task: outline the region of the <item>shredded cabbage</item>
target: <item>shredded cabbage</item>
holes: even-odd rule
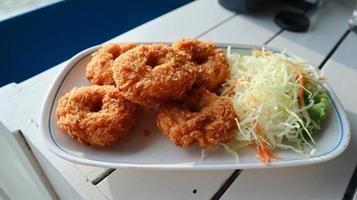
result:
[[[321,76],[320,71],[311,65],[304,61],[296,60],[284,55],[284,53],[275,53],[266,49],[258,50],[253,50],[252,55],[242,55],[238,53],[232,53],[229,47],[227,53],[230,69],[230,77],[226,82],[221,95],[227,96],[231,98],[238,117],[236,121],[238,128],[235,134],[235,140],[245,145],[250,144],[258,144],[261,142],[270,149],[289,149],[302,154],[311,155],[316,152],[315,143],[313,136],[314,132],[320,128],[319,124],[325,116],[325,111],[328,105],[327,96],[321,85]],[[303,103],[301,106],[298,98],[303,98]],[[237,142],[231,147],[236,149]],[[301,78],[303,78],[303,84],[301,84]],[[263,133],[259,133],[260,128]],[[298,70],[300,69],[301,77]],[[300,97],[302,93],[304,97]]]

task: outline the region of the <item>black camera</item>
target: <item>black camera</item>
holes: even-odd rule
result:
[[[218,0],[221,5],[225,8],[239,13],[253,13],[261,8],[265,7],[266,4],[283,4],[291,8],[285,10],[279,11],[276,15],[274,19],[277,25],[279,25],[282,29],[297,32],[304,32],[308,30],[310,26],[311,22],[311,16],[317,9],[322,4],[323,0]]]

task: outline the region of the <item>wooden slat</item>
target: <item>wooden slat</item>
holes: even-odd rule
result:
[[[8,97],[8,100],[15,104],[26,116],[35,122],[38,122],[40,117],[40,110],[46,94],[50,85],[59,71],[64,65],[59,66],[51,69],[45,72],[38,75],[34,78],[19,84],[18,85],[18,89],[17,93]]]
[[[256,15],[238,15],[234,17],[225,23],[209,32],[205,34],[200,38],[204,39],[211,40],[215,42],[228,43],[243,44],[247,44],[262,45],[280,31],[280,28],[275,24],[273,20],[274,12],[270,11],[265,11],[267,12],[259,13]]]
[[[0,121],[0,155],[1,159],[0,170],[0,199],[56,199],[56,194],[49,184],[46,178],[42,176],[42,171],[32,154],[26,146],[23,139],[21,137],[19,132],[12,134]]]
[[[42,146],[42,143],[38,143],[37,141],[41,140],[39,131],[38,126],[40,115],[40,110],[49,86],[63,65],[59,65],[38,75],[35,77],[18,85],[18,89],[17,93],[10,96],[5,100],[9,101],[13,106],[10,110],[20,110],[27,120],[20,125],[19,126],[30,143],[37,143]],[[107,169],[105,168],[95,168],[82,165],[76,165],[74,169],[80,174],[81,174],[90,182],[94,180],[103,173],[105,173]],[[27,127],[31,124],[35,125],[30,131]],[[18,115],[16,116],[12,115],[16,118],[21,117]],[[16,119],[11,119],[11,121],[16,121]],[[39,147],[41,149],[43,148]]]
[[[71,162],[63,159],[55,155],[49,151],[40,137],[40,133],[36,124],[37,123],[30,123],[21,128],[21,132],[23,133],[35,156],[51,183],[53,187],[56,191],[60,199],[105,199],[105,196],[88,180],[86,176],[81,173],[78,166]]]
[[[63,65],[59,65],[30,79],[19,84],[19,91],[8,99],[28,118],[29,123],[24,125],[21,129],[28,140],[33,146],[37,150],[39,159],[43,156],[42,162],[46,168],[57,172],[58,175],[63,176],[65,182],[73,187],[81,195],[93,195],[93,188],[91,183],[106,173],[107,169],[103,168],[96,168],[70,163],[50,153],[44,146],[39,136],[38,123],[41,105],[49,86]],[[194,2],[147,23],[114,39],[116,41],[128,40],[137,42],[144,41],[170,41],[180,37],[195,37],[219,23],[234,15],[235,14],[220,7],[216,1],[212,0],[203,0]],[[219,180],[213,181],[218,187],[226,176],[223,175]],[[208,17],[203,13],[211,12],[216,14]],[[193,26],[188,22],[197,23],[197,26]],[[88,189],[88,194],[81,194]],[[139,185],[141,180],[135,180]],[[55,179],[49,179],[56,182]]]
[[[26,123],[28,119],[19,108],[8,99],[10,96],[15,95],[19,91],[16,84],[12,83],[0,88],[0,119],[1,123],[11,132],[14,132],[18,130],[20,126],[21,126]]]
[[[14,1],[9,5],[9,1],[1,1],[0,4],[0,22],[4,21],[23,14],[33,11],[37,9],[40,9],[44,7],[49,6],[58,2],[63,1],[61,0],[35,0],[31,1],[27,1],[25,2],[19,1]]]
[[[160,171],[132,169],[119,169],[98,184],[98,188],[107,196],[113,199],[121,198],[124,199],[135,199],[145,197],[145,199],[156,199],[159,197],[162,199],[209,199],[214,195],[223,183],[233,172],[233,170],[213,171]],[[217,42],[226,42],[220,39],[231,36],[233,43],[249,43],[262,44],[267,41],[280,30],[274,24],[263,17],[247,17],[238,15],[200,37],[202,39],[208,39]],[[244,31],[235,29],[234,27],[248,27],[252,33],[250,37],[244,40],[240,40],[240,37],[234,37],[234,31]],[[270,23],[263,28],[260,26],[254,26],[255,23],[261,24]],[[142,185],[139,193],[137,188],[133,185]],[[232,35],[229,35],[233,26]],[[192,191],[196,189],[196,194]]]
[[[163,199],[168,198],[173,199],[202,198],[206,199],[211,197],[219,188],[222,183],[231,174],[231,170],[225,171],[216,171],[212,177],[210,172],[198,172],[175,171],[159,171],[132,169],[118,169],[98,184],[98,189],[111,199],[135,199],[145,197],[145,199],[157,199],[158,196]],[[146,42],[155,41],[166,41],[170,42],[183,37],[196,37],[200,35],[211,28],[235,15],[235,14],[220,7],[217,2],[213,0],[203,1],[196,1],[182,8],[154,20],[118,37],[111,41],[134,41],[138,42],[142,41]],[[137,192],[137,185],[143,185],[144,187],[140,188],[140,192]],[[205,13],[216,13],[213,15],[208,15]],[[156,184],[151,184],[154,179]]]
[[[357,34],[352,32],[351,32],[342,43],[330,60],[328,61],[323,69],[326,75],[331,86],[335,91],[342,102],[343,106],[348,112],[352,112],[357,113],[357,108],[356,104],[357,98],[357,92],[356,88],[357,84],[357,58],[356,54],[357,50]],[[354,119],[350,119],[352,123]],[[352,127],[355,124],[351,123]]]
[[[300,199],[314,199],[329,200],[342,199],[349,181],[351,177],[356,164],[355,152],[357,151],[357,139],[354,137],[349,147],[342,155],[335,159],[325,163],[308,166],[261,170],[244,170],[224,195],[222,199],[233,199],[239,197],[239,199],[264,199],[268,200],[283,199],[297,200]]]
[[[238,15],[229,20],[225,23],[208,32],[200,37],[200,39],[209,40],[216,42],[224,43],[245,44],[263,45],[268,41],[274,36],[280,32],[280,28],[275,25],[273,21],[273,11],[269,11],[258,14],[257,16]],[[211,198],[217,191],[211,191]],[[229,170],[230,176],[235,170]]]
[[[79,164],[75,164],[75,166],[82,174],[82,175],[86,177],[87,181],[93,183],[91,184],[95,184],[100,180],[106,177],[108,173],[108,171],[112,171],[114,169],[110,169],[99,167],[90,166]]]
[[[234,13],[223,8],[219,5],[217,0],[198,0],[184,6],[169,13],[157,18],[134,29],[115,38],[110,41],[123,41],[146,42],[170,42],[185,37],[195,37],[207,30],[227,19],[235,15]]]
[[[356,166],[357,158],[355,154],[357,151],[357,109],[356,105],[357,97],[357,91],[355,87],[357,84],[357,59],[356,55],[357,49],[357,34],[350,33],[323,68],[330,84],[333,88],[347,111],[351,126],[351,143],[345,152],[340,156],[335,159],[319,164],[301,167],[295,167],[279,169],[259,170],[244,170],[238,178],[224,195],[224,199],[232,199],[238,197],[241,199],[328,199],[342,199],[346,188]]]
[[[136,169],[121,169],[116,171],[99,184],[98,183],[98,188],[108,197],[111,199],[140,199],[145,198],[146,200],[167,199],[177,200],[186,199],[210,199],[219,188],[222,182],[225,178],[230,176],[231,172],[230,170],[226,171],[225,170],[219,171],[171,171]]]
[[[216,192],[222,182],[231,174],[231,170],[225,171],[214,171],[192,172],[139,170],[137,169],[123,169],[117,170],[97,185],[99,190],[98,193],[92,190],[90,181],[86,182],[86,179],[90,180],[96,177],[100,174],[95,169],[93,174],[90,168],[86,168],[82,170],[78,170],[78,165],[65,161],[53,155],[39,143],[40,138],[38,137],[39,131],[32,127],[24,127],[23,132],[28,135],[29,141],[33,144],[33,148],[38,150],[39,157],[44,156],[43,161],[44,165],[51,165],[57,171],[56,175],[63,176],[70,184],[74,188],[81,193],[87,193],[85,197],[107,197],[125,199],[125,197],[132,199],[136,197],[154,198],[161,197],[182,199],[193,198],[201,198],[206,199]],[[235,14],[220,7],[216,0],[200,0],[192,3],[130,31],[118,37],[113,39],[113,41],[171,41],[183,37],[195,37],[200,35],[218,24],[229,20],[227,23],[223,24],[226,28],[220,26],[203,36],[203,38],[221,42],[226,42],[225,38],[233,39],[228,42],[259,44],[269,39],[275,34],[278,29],[272,22],[264,21],[266,18],[240,18],[235,17],[230,20]],[[38,119],[39,115],[39,103],[34,100],[27,102],[29,96],[39,96],[38,101],[42,102],[44,93],[47,89],[58,69],[44,73],[36,78],[24,83],[24,91],[17,97],[13,96],[12,101],[16,101],[18,106],[32,119]],[[235,29],[234,25],[240,25],[243,29]],[[254,23],[262,23],[256,27]],[[79,171],[83,176],[76,174]],[[197,193],[192,193],[195,188]],[[68,173],[71,169],[74,173]],[[328,48],[323,47],[328,52]]]

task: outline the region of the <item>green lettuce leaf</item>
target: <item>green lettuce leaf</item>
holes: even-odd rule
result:
[[[313,106],[307,110],[312,120],[313,119],[316,123],[320,124],[322,120],[326,118],[326,111],[329,104],[328,100],[328,96],[326,92],[324,91],[320,91],[314,98],[314,102],[315,102]]]

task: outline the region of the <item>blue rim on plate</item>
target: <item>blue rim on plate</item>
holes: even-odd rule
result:
[[[190,163],[168,164],[141,164],[119,163],[83,158],[70,152],[69,152],[57,143],[53,135],[54,134],[51,126],[51,122],[53,115],[53,110],[55,107],[55,103],[62,86],[68,76],[75,67],[79,63],[98,48],[98,46],[83,51],[75,56],[70,60],[76,61],[73,64],[69,63],[70,67],[69,69],[65,68],[63,70],[57,77],[52,85],[59,82],[59,85],[50,103],[49,112],[45,115],[43,113],[48,104],[48,99],[50,96],[51,91],[49,91],[41,112],[42,117],[41,124],[43,121],[45,116],[47,116],[47,129],[42,123],[41,126],[43,134],[47,134],[48,131],[51,141],[55,146],[50,145],[50,150],[61,157],[76,162],[98,166],[113,167],[131,167],[154,168],[161,168],[164,166],[168,169],[190,169],[190,167],[195,166],[193,169],[234,169],[239,168],[239,165],[256,165],[256,167],[241,167],[244,168],[266,168],[261,163],[251,162],[253,163],[245,162],[241,164],[239,163]],[[302,165],[316,163],[331,159],[342,153],[347,146],[341,146],[341,144],[344,138],[349,142],[349,125],[342,107],[336,98],[331,98],[334,94],[331,95],[331,88],[326,84],[324,84],[332,107],[337,116],[339,128],[339,133],[336,145],[326,152],[317,156],[312,156],[313,161],[297,164]],[[261,48],[257,46],[246,45],[247,47],[240,47],[245,45],[231,45],[222,44],[217,46],[221,48],[227,48],[227,46],[231,46],[232,49],[250,51],[254,48]],[[269,167],[279,167],[282,163],[286,166],[298,166],[296,165],[288,165],[292,161],[305,161],[304,157],[299,159],[281,160],[277,166],[274,162],[270,163]],[[340,150],[340,151],[329,157],[327,156],[340,147]],[[299,57],[284,53],[287,56],[299,59]],[[268,48],[276,52],[282,52],[273,48],[272,48]],[[218,167],[223,165],[227,165],[224,167]],[[336,104],[341,108],[339,110]],[[57,151],[58,150],[62,151],[62,153]],[[323,157],[326,159],[319,159]],[[336,99],[337,102],[333,101]]]

